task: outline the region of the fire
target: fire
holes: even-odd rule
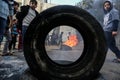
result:
[[[78,40],[76,35],[70,35],[67,41],[64,43],[63,44],[68,46],[71,47],[76,46],[78,44]]]

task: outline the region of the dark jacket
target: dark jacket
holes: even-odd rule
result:
[[[28,5],[24,6],[21,6],[20,9],[20,13],[19,11],[16,15],[17,20],[18,18],[18,24],[17,25],[18,29],[22,30],[22,22],[26,15],[28,14],[30,6]],[[36,15],[38,15],[38,12],[35,10]]]

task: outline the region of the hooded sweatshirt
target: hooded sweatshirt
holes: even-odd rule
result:
[[[108,11],[104,10],[105,13],[104,18],[103,27],[104,31],[110,31],[108,32],[117,31],[119,20],[119,14],[118,9],[117,11],[114,7],[113,9],[113,6],[110,2],[111,7]]]

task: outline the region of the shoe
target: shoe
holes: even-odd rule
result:
[[[114,58],[112,62],[116,63],[120,63],[120,60],[116,59],[115,60]]]

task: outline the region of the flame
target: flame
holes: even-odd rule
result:
[[[76,46],[78,44],[78,40],[76,35],[71,35],[67,38],[69,39],[64,43],[63,44],[68,46],[71,47]]]

